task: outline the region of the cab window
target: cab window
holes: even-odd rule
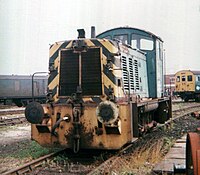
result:
[[[186,80],[185,76],[182,76],[182,81],[185,81]]]
[[[131,37],[131,46],[134,48],[144,50],[148,50],[150,51],[154,49],[154,44],[152,38],[141,35],[136,34],[132,34]]]
[[[180,82],[180,76],[177,76],[176,78],[176,82]]]
[[[188,75],[187,78],[188,81],[192,81],[192,75]]]
[[[128,44],[128,36],[126,35],[114,35],[114,39],[120,40],[122,43],[127,44]]]

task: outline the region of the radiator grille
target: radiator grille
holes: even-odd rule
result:
[[[82,61],[82,87],[83,95],[102,95],[102,84],[101,75],[100,48],[91,48],[86,51],[88,52],[83,52],[81,53]],[[73,50],[62,50],[61,52],[60,67],[60,74],[59,91],[59,95],[62,96],[71,96],[72,93],[75,93],[78,85],[79,79],[79,57],[78,53],[74,53]]]
[[[135,77],[136,89],[139,90],[139,75],[138,62],[137,60],[134,60],[135,70]]]

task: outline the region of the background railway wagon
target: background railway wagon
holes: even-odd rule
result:
[[[31,101],[32,101],[32,76],[30,75],[0,75],[0,101],[5,104],[10,104],[14,103],[18,106],[24,106]],[[33,80],[34,88],[34,96],[35,100],[41,102],[45,102],[47,89],[47,76],[34,76],[34,82]]]
[[[180,96],[184,101],[187,101],[191,99],[198,101],[200,101],[200,71],[182,70],[180,71],[178,71],[175,75],[175,94]]]

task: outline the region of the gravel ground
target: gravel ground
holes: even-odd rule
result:
[[[13,126],[5,127],[0,128],[0,146],[3,147],[1,146],[5,147],[9,145],[16,144],[18,142],[20,142],[26,140],[30,140],[31,136],[31,125],[29,124],[25,124],[21,125],[17,125]],[[0,151],[1,153],[1,149]]]

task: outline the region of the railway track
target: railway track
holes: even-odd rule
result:
[[[27,121],[23,113],[24,113],[25,108],[5,108],[7,109],[3,108],[5,109],[0,109],[0,127],[3,126],[8,126],[12,125],[19,124],[23,123]]]
[[[15,175],[24,174],[28,173],[32,171],[36,168],[42,165],[44,161],[49,161],[47,160],[51,159],[56,156],[62,153],[65,150],[60,150],[60,151],[53,153],[51,153],[42,157],[41,157],[26,164],[17,168],[13,169],[2,174],[3,175]]]
[[[26,118],[23,116],[19,116],[15,117],[11,117],[2,119],[0,119],[0,127],[3,126],[7,126],[19,124],[26,122],[27,122]]]
[[[4,173],[1,175],[9,175],[32,174],[36,175],[43,174],[59,173],[63,171],[67,171],[70,175],[72,174],[83,173],[83,174],[87,173],[92,170],[93,167],[85,168],[87,167],[82,164],[88,163],[86,164],[90,164],[94,163],[95,159],[94,157],[98,156],[102,153],[98,151],[96,153],[86,150],[83,151],[77,154],[75,154],[69,149],[62,149],[62,150],[43,156],[37,159],[23,165],[17,168],[15,168]],[[65,157],[66,161],[62,159],[62,168],[60,168],[61,163],[56,161],[55,161],[57,156],[64,157]],[[51,166],[51,161],[54,161]],[[56,163],[56,168],[55,166]]]
[[[200,103],[182,103],[184,104],[180,106],[178,105],[179,106],[175,105],[174,106],[172,110],[172,114],[174,115],[178,115],[176,114],[180,112],[188,111],[188,113],[191,111],[195,110],[199,108],[200,108]]]
[[[0,109],[0,116],[5,115],[18,114],[24,113],[25,108],[8,108],[6,109]]]
[[[90,158],[89,154],[84,155],[82,158],[78,156],[73,157],[70,153],[66,154],[67,158],[66,163],[65,160],[63,164],[64,168],[61,170],[67,172],[69,174],[76,174],[83,173],[81,174],[88,172],[89,175],[103,174],[108,173],[112,173],[110,170],[114,165],[118,164],[123,165],[126,169],[130,169],[129,168],[124,160],[122,161],[121,157],[129,153],[133,150],[139,145],[140,139],[139,139],[134,142],[123,149],[119,151],[109,155],[110,156],[106,156],[100,160],[99,167],[97,164],[93,165],[95,163],[91,160],[91,164],[93,168],[88,168],[84,166],[80,162],[90,162]],[[60,170],[53,168],[53,170],[49,170],[42,168],[40,168],[43,163],[44,165],[44,162],[48,162],[49,159],[51,159],[59,154],[60,153],[53,153],[51,154],[43,157],[33,161],[16,169],[8,171],[9,172],[4,173],[4,175],[11,174],[23,174],[28,172],[31,173],[31,171],[36,172],[39,174],[43,172],[43,174],[50,172],[57,172],[57,174]],[[164,130],[160,128],[163,127],[163,128],[167,125],[174,122],[177,123],[180,118],[187,115],[193,113],[191,112],[199,111],[200,107],[200,104],[193,104],[193,105],[173,110],[173,119],[168,122],[166,122],[164,126],[159,126],[157,130]],[[79,163],[74,163],[70,164],[69,162],[77,162]],[[114,173],[118,173],[114,171],[112,172]],[[156,132],[156,130],[153,131]],[[39,170],[34,170],[37,169]]]

